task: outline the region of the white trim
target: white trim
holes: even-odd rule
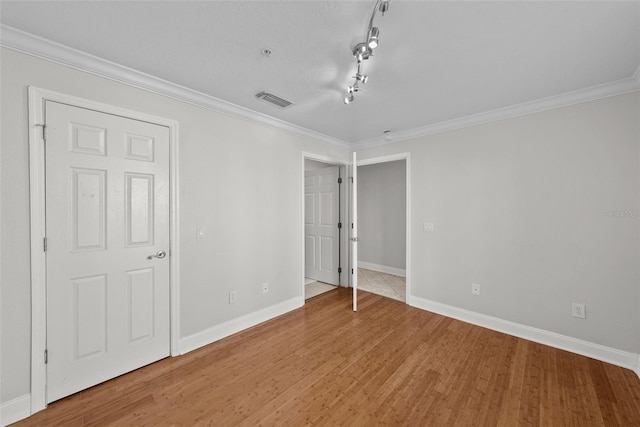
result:
[[[406,178],[406,236],[405,259],[406,269],[404,274],[406,286],[406,293],[407,303],[409,303],[409,299],[411,295],[412,284],[411,275],[411,204],[412,197],[411,182],[411,156],[410,152],[403,152],[394,154],[358,160],[357,166],[362,166],[401,160],[405,160]],[[359,265],[363,265],[360,261]]]
[[[185,337],[180,340],[181,355],[187,353],[249,328],[301,307],[304,305],[304,294],[282,302],[225,322],[207,329]]]
[[[386,266],[367,262],[358,260],[358,268],[363,268],[369,270],[385,273],[402,277],[406,277],[406,269],[402,269],[394,267]]]
[[[171,305],[170,309],[171,329],[171,356],[180,354],[179,341],[180,321],[179,310],[179,268],[180,264],[178,246],[179,239],[178,226],[179,222],[178,199],[178,165],[179,125],[176,121],[146,114],[44,89],[28,87],[29,111],[30,188],[31,274],[32,307],[31,340],[31,414],[46,408],[46,367],[44,363],[44,353],[46,342],[46,259],[42,247],[42,240],[45,235],[45,204],[44,145],[41,129],[35,125],[44,123],[44,101],[49,100],[112,114],[133,118],[167,127],[170,134],[170,264],[170,279]]]
[[[407,302],[412,306],[435,313],[500,332],[585,356],[636,371],[638,370],[639,354],[628,352],[552,332],[516,323],[490,316],[426,299],[415,297],[410,297]]]
[[[31,408],[30,406],[31,398],[29,393],[6,402],[4,402],[0,405],[0,425],[5,426],[29,417],[31,413]]]
[[[346,142],[256,111],[234,104],[212,96],[159,78],[66,46],[5,25],[0,25],[0,46],[66,66],[78,70],[122,83],[207,109],[252,122],[292,133],[344,148],[349,147]]]
[[[391,141],[385,141],[382,135],[357,141],[350,146],[354,149],[361,149],[367,147],[379,146],[434,134],[516,117],[591,101],[632,92],[640,91],[640,67],[633,77],[578,90],[559,95],[535,100],[498,109],[440,122],[424,126],[392,133]]]

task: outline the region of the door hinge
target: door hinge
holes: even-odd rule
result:
[[[34,126],[41,127],[42,129],[42,137],[45,142],[46,142],[47,136],[46,129],[46,125],[44,124],[37,124]]]
[[[44,351],[44,360],[45,364],[48,364],[48,351],[46,348]]]
[[[48,242],[48,240],[45,236],[43,239],[43,248],[44,252],[47,252]]]
[[[340,176],[338,179],[338,184],[342,184],[342,179]]]

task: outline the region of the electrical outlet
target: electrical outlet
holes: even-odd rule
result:
[[[585,304],[576,303],[572,303],[572,313],[573,317],[584,319],[586,318],[586,309]]]
[[[229,294],[229,303],[231,304],[236,302],[237,296],[236,291],[230,291]]]
[[[269,293],[269,284],[270,283],[266,282],[262,284],[262,290],[263,294],[265,294]]]
[[[471,291],[473,295],[479,296],[480,294],[480,285],[478,284],[472,283],[471,287]]]

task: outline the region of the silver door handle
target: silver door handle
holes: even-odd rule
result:
[[[150,259],[157,258],[161,259],[165,258],[166,254],[166,251],[162,250],[161,250],[154,254],[150,255],[146,258]]]

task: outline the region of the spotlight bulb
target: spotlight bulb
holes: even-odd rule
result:
[[[378,27],[373,27],[371,30],[369,37],[368,44],[369,49],[373,49],[377,47],[379,43],[379,31]]]
[[[354,94],[350,94],[350,95],[344,98],[344,102],[345,104],[349,104],[355,100],[355,99],[353,95]]]

